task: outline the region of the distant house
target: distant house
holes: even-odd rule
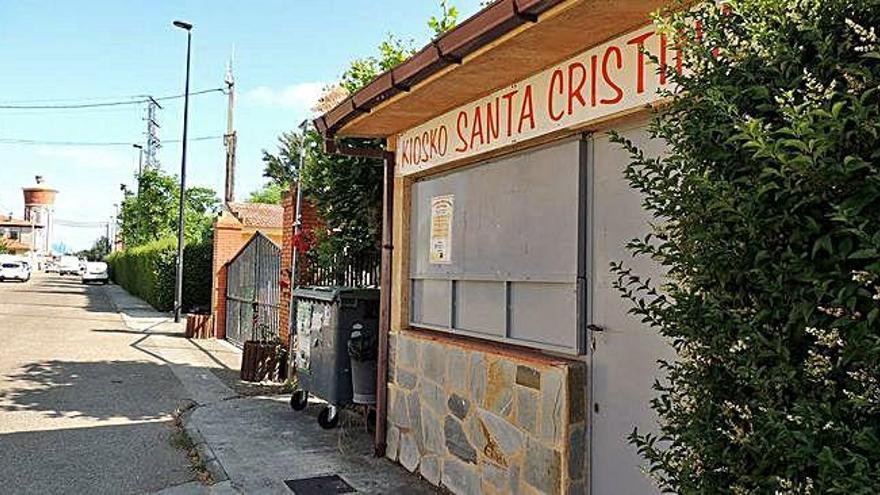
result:
[[[34,251],[34,231],[41,232],[44,227],[38,224],[34,225],[27,220],[14,218],[9,216],[0,215],[0,238],[7,248],[12,254],[21,255],[26,255]]]

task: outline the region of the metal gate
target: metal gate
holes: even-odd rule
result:
[[[251,239],[229,263],[227,273],[226,314],[226,339],[240,346],[247,340],[275,341],[279,339],[280,277],[281,251],[278,245],[264,235],[258,232]]]

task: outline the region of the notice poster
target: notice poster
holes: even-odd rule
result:
[[[444,195],[431,198],[431,229],[429,262],[433,264],[451,264],[451,258],[452,226],[453,219],[454,199],[454,195]]]

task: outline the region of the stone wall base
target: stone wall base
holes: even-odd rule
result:
[[[444,487],[456,495],[485,494],[586,494],[587,448],[587,369],[585,363],[546,357],[539,354],[500,352],[493,346],[415,331],[392,333],[390,340],[387,456],[436,485]]]

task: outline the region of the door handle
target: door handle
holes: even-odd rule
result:
[[[593,324],[588,324],[586,328],[592,332],[604,332],[605,328],[601,326]]]

